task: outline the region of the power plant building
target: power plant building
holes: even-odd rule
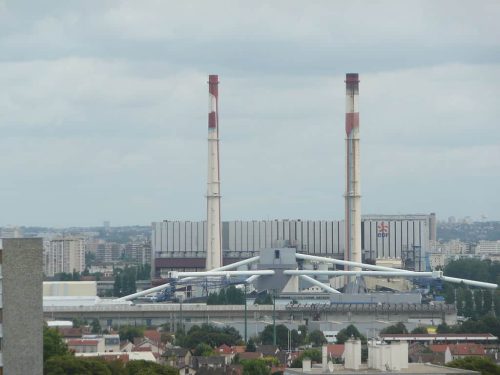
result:
[[[222,222],[222,244],[224,264],[257,255],[260,249],[281,246],[295,246],[298,252],[344,259],[344,221],[310,220],[262,220],[260,221],[230,221]],[[434,216],[425,214],[415,215],[370,215],[362,217],[361,232],[361,244],[363,260],[371,259],[404,258],[415,249],[419,258],[423,258],[430,249],[430,237],[434,230],[431,226],[435,224]],[[200,270],[204,268],[206,255],[206,221],[165,221],[152,223],[152,249],[157,276],[171,270]],[[415,263],[422,264],[422,259],[415,259]]]

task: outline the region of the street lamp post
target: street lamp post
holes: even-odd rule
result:
[[[245,298],[244,305],[245,305],[244,312],[244,337],[245,345],[246,345],[248,341],[247,340],[247,285],[245,282],[244,289],[244,300]]]
[[[275,347],[277,342],[276,337],[276,298],[276,292],[277,291],[273,290],[273,344]]]

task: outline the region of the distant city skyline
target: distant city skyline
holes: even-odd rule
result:
[[[500,220],[500,137],[498,100],[500,93],[500,2],[458,1],[311,2],[189,2],[124,1],[68,3],[0,0],[0,155],[0,226],[15,225],[59,227],[99,226],[107,219],[113,226],[146,225],[162,219],[205,220],[206,171],[207,75],[220,75],[221,220],[290,218],[344,219],[344,80],[346,72],[360,73],[360,107],[362,214],[436,213],[438,220],[445,221],[451,216]]]

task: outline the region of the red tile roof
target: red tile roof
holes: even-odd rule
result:
[[[67,341],[68,346],[97,346],[99,342],[98,340],[80,339],[72,339]]]
[[[82,329],[80,328],[60,327],[59,326],[58,330],[62,337],[67,338],[71,338],[69,337],[76,338],[81,338],[82,334]]]
[[[145,331],[144,332],[144,337],[149,339],[154,342],[157,343],[161,342],[161,333],[155,330],[147,330]]]
[[[223,344],[216,349],[217,353],[221,354],[230,355],[228,354],[233,354],[234,352],[233,348],[232,348],[225,344]]]
[[[450,346],[450,350],[453,355],[468,356],[477,355],[481,355],[481,356],[485,354],[485,350],[483,346],[479,344],[474,344],[470,343],[472,344],[451,344]]]
[[[331,345],[327,345],[327,352],[329,356],[336,358],[341,358],[343,354],[345,349],[345,345],[343,344],[329,344]]]
[[[481,356],[485,354],[485,349],[483,345],[471,343],[469,344],[440,344],[430,345],[429,348],[432,352],[437,353],[444,353],[449,346],[451,354],[455,356],[464,356],[477,355]]]
[[[432,352],[437,353],[442,353],[446,352],[446,349],[450,346],[447,344],[432,344],[434,345],[429,345],[429,348]]]
[[[135,347],[131,350],[134,352],[152,352],[152,348],[150,347]]]

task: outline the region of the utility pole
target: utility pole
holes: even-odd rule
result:
[[[275,302],[276,296],[276,290],[274,289],[272,290],[273,296],[273,345],[276,346],[276,341],[277,343],[276,336],[276,300]]]
[[[245,282],[244,287],[244,299],[245,299],[244,303],[245,307],[244,312],[244,337],[245,345],[246,345],[248,341],[247,340],[247,285]]]

